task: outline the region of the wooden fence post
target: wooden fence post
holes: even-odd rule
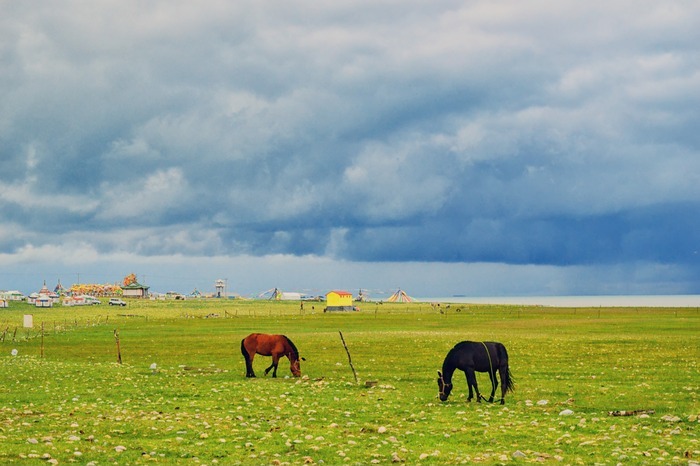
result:
[[[343,335],[341,331],[339,331],[340,337],[343,345],[347,354],[350,366],[354,375],[355,383],[358,383],[358,380],[356,372],[354,367],[352,363],[350,353],[344,339]]]
[[[114,329],[114,334],[116,342],[117,352],[117,362],[122,365],[122,361],[120,347],[120,341],[119,336],[118,329]]]

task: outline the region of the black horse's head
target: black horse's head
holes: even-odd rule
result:
[[[438,377],[437,381],[439,390],[438,396],[441,401],[446,401],[450,394],[453,387],[453,383],[445,383],[442,372],[438,371]]]

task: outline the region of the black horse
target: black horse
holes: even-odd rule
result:
[[[478,403],[483,398],[478,389],[475,372],[488,372],[492,385],[492,390],[488,401],[493,402],[498,382],[496,377],[497,371],[500,375],[501,383],[501,397],[500,404],[504,404],[506,391],[514,391],[514,381],[511,375],[508,364],[508,356],[505,346],[498,342],[481,342],[463,341],[454,346],[448,353],[443,363],[442,372],[438,370],[438,377],[439,397],[441,401],[446,401],[450,394],[453,387],[452,377],[455,370],[459,369],[465,372],[469,393],[467,401],[471,401],[473,397],[472,386],[476,393]]]

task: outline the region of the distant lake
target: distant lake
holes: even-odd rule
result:
[[[423,298],[416,298],[417,301],[426,302],[457,303],[487,304],[524,305],[534,305],[558,307],[695,307],[700,308],[700,295],[621,295],[619,296],[538,296],[516,297],[472,297],[466,296]]]

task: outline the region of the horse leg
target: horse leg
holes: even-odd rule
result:
[[[246,344],[247,342],[247,338],[241,341],[241,352],[244,358],[246,366],[246,377],[250,378],[251,377],[256,377],[253,368],[253,364],[252,364],[255,353],[255,350],[251,351]]]
[[[253,364],[253,360],[255,353],[252,354],[248,353],[248,357],[246,359],[246,377],[253,378],[257,377],[256,376],[255,372],[254,374]]]
[[[278,355],[273,354],[272,357],[272,363],[265,371],[265,375],[267,375],[272,368],[273,370],[274,368],[272,377],[275,378],[277,377],[276,372],[277,374],[277,368],[279,359]]]
[[[507,375],[508,367],[503,365],[499,368],[499,372],[501,380],[501,397],[500,404],[503,405],[505,404],[505,395],[508,388],[506,383],[504,383],[504,380],[507,380],[508,374]]]
[[[274,355],[273,358],[272,362],[270,366],[266,368],[264,372],[265,376],[267,376],[271,369],[272,370],[276,366],[274,358]],[[276,369],[273,373],[273,377],[276,377]]]
[[[491,403],[495,400],[494,399],[495,392],[498,386],[498,381],[496,376],[496,372],[495,370],[489,374],[490,376],[491,381],[492,385],[492,390],[488,401]]]
[[[471,382],[467,371],[465,371],[465,373],[468,389],[468,395],[467,402],[471,402],[473,398],[473,390]]]
[[[277,373],[279,358],[276,358],[273,363],[274,367],[273,372],[273,378],[275,378],[277,377]]]
[[[481,395],[479,391],[476,377],[474,369],[468,368],[465,372],[467,378],[467,382],[469,387],[469,396],[468,401],[471,401],[472,397],[472,386],[476,394],[477,402],[481,403]]]

